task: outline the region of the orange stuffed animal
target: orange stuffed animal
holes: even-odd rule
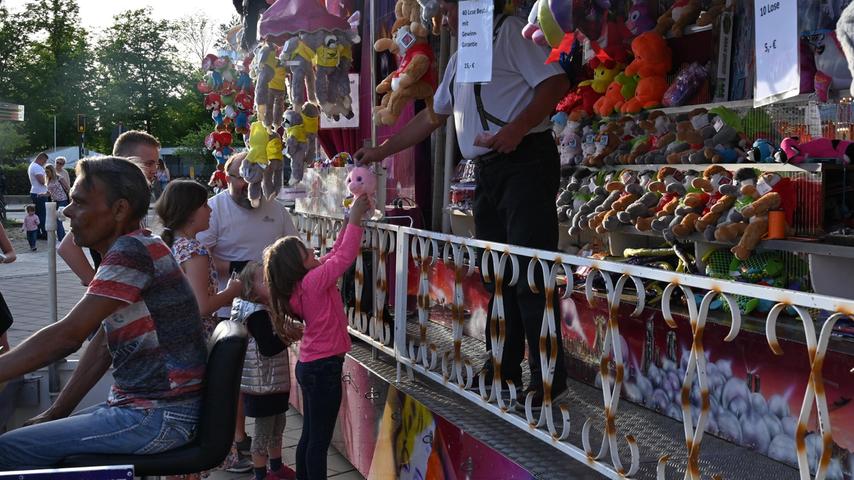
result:
[[[628,100],[621,108],[622,113],[636,113],[643,109],[656,107],[660,105],[664,93],[668,87],[665,75],[670,71],[672,64],[672,56],[671,51],[663,37],[654,31],[649,31],[638,36],[632,42],[632,48],[635,58],[625,71],[625,75],[630,76],[638,74],[640,78],[634,97]]]
[[[615,112],[626,101],[621,92],[622,85],[615,81],[613,81],[608,87],[604,96],[598,99],[594,105],[594,111],[599,115],[603,117],[609,116]]]

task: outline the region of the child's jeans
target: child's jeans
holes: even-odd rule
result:
[[[37,248],[36,247],[36,242],[38,238],[39,231],[37,230],[33,230],[31,231],[27,231],[26,234],[29,245],[31,249]]]
[[[296,366],[296,377],[302,390],[304,411],[303,426],[296,454],[297,480],[326,480],[327,454],[332,438],[342,398],[342,381],[343,357],[334,356],[304,363],[299,361]]]

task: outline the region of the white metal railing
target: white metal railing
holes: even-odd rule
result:
[[[748,296],[771,301],[776,305],[767,313],[765,334],[770,348],[777,355],[783,354],[776,335],[777,318],[788,307],[793,308],[803,325],[809,356],[810,375],[798,419],[795,440],[800,479],[823,479],[827,475],[831,457],[832,431],[821,370],[833,328],[839,319],[854,315],[854,300],[716,279],[490,242],[380,223],[367,222],[362,246],[373,251],[373,312],[366,312],[360,302],[366,273],[361,255],[356,264],[356,306],[348,311],[351,334],[396,359],[400,381],[401,367],[418,372],[447,387],[459,395],[611,478],[631,477],[639,470],[640,454],[635,435],[619,435],[616,421],[625,372],[618,312],[626,285],[631,281],[637,293],[633,316],[639,315],[646,306],[644,281],[666,282],[660,307],[668,327],[677,328],[670,304],[677,288],[684,293],[693,339],[686,371],[682,380],[681,403],[687,459],[685,478],[700,479],[700,447],[710,414],[709,384],[703,334],[712,301],[721,296],[729,305],[730,329],[724,341],[732,341],[740,334],[742,322],[735,296]],[[609,314],[600,363],[605,432],[598,448],[593,447],[590,434],[595,420],[586,418],[581,429],[582,446],[569,443],[570,412],[566,405],[559,405],[560,418],[554,419],[550,389],[556,366],[556,314],[553,300],[560,276],[571,280],[564,296],[572,294],[573,269],[586,266],[591,270],[583,289],[589,304],[594,301],[594,280],[599,276],[606,285]],[[525,399],[524,418],[510,413],[517,385],[501,378],[500,361],[504,347],[505,321],[502,288],[505,266],[511,276],[505,287],[525,281],[530,289],[537,291],[536,272],[541,273],[546,305],[539,343],[545,399],[538,415],[531,411],[533,392]],[[494,379],[488,388],[483,375],[475,379],[472,362],[462,354],[464,295],[462,285],[465,276],[475,273],[477,262],[493,267],[480,269],[484,279],[495,283],[495,296],[490,317]],[[442,351],[428,341],[430,299],[429,268],[433,262],[442,262],[454,268],[454,293],[451,306],[453,349]],[[323,248],[343,224],[341,220],[299,214],[296,221],[305,237]],[[417,301],[419,336],[412,342],[407,337],[407,276],[411,260],[419,274]],[[818,463],[810,469],[806,441],[810,416],[815,408],[822,443]],[[395,266],[395,310],[393,335],[381,316],[389,293],[385,265],[391,260]],[[690,398],[694,380],[698,382],[701,408],[695,419],[692,415]],[[821,324],[816,326],[810,308],[834,312]],[[629,458],[621,458],[617,448],[622,439],[628,444]],[[663,479],[667,456],[659,456],[657,476]],[[500,394],[502,381],[510,385],[510,400]],[[698,304],[694,292],[704,293]],[[550,355],[542,348],[550,344]],[[489,278],[489,271],[495,272],[495,278]],[[476,393],[468,388],[477,384]]]

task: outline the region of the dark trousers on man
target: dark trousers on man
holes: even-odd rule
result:
[[[40,223],[38,227],[38,237],[42,239],[47,239],[46,227],[46,204],[49,198],[47,195],[39,195],[31,193],[31,199],[35,207],[36,214],[39,219]]]
[[[526,135],[515,152],[506,155],[500,154],[476,160],[476,188],[473,206],[476,238],[483,240],[553,251],[558,247],[558,224],[555,201],[559,185],[559,154],[550,132]],[[502,277],[505,283],[502,289],[506,322],[506,336],[502,358],[502,378],[513,380],[517,387],[521,385],[521,365],[527,338],[532,387],[540,387],[542,382],[539,349],[539,337],[543,319],[545,296],[540,280],[539,293],[533,293],[525,279],[529,258],[519,257],[519,280],[514,288],[507,285],[511,277],[510,264]],[[555,390],[563,390],[566,378],[562,341],[560,316],[556,314],[556,329],[558,346],[557,361],[552,385]],[[490,321],[486,321],[486,350],[491,350]],[[487,283],[486,288],[492,293],[489,305],[489,315],[491,319],[495,286]],[[537,268],[537,278],[542,279],[542,272]]]

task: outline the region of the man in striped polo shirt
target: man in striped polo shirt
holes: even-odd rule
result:
[[[192,290],[166,245],[146,230],[140,229],[140,221],[147,212],[150,188],[139,166],[119,157],[81,160],[77,166],[77,179],[71,191],[71,202],[64,211],[71,221],[75,244],[101,252],[104,259],[82,300],[60,321],[41,330],[0,359],[0,383],[35,370],[78,350],[91,332],[98,330],[69,382],[53,406],[32,425],[0,435],[0,471],[53,466],[69,455],[109,453],[155,453],[180,447],[193,439],[198,422],[206,360],[206,350],[198,307]],[[78,403],[113,364],[115,382],[105,403],[68,416]]]

